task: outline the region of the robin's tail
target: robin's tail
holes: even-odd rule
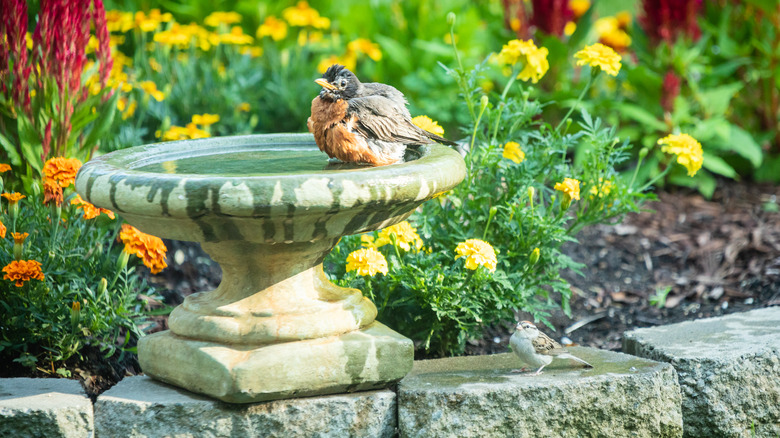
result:
[[[423,130],[424,135],[432,140],[433,140],[439,143],[451,146],[454,146],[458,144],[445,138],[429,132]]]

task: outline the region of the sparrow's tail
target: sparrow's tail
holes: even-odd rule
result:
[[[593,366],[587,362],[579,358],[568,353],[564,353],[557,356],[559,358],[567,359],[571,359],[580,363],[584,364],[586,367],[593,368]]]

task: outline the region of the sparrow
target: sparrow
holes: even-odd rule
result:
[[[585,361],[574,356],[558,343],[542,332],[532,323],[528,321],[522,321],[516,325],[516,330],[510,338],[510,345],[514,353],[525,363],[535,367],[539,367],[533,375],[537,375],[541,374],[543,368],[551,363],[554,358],[569,359],[579,362],[590,368],[594,367]]]
[[[404,95],[394,87],[379,83],[363,83],[349,70],[342,65],[334,64],[329,67],[322,77],[314,81],[323,88],[312,101],[311,114],[307,122],[308,129],[312,133],[319,148],[331,158],[350,163],[358,163],[379,166],[395,163],[403,159],[407,146],[412,145],[429,144],[435,142],[451,145],[456,143],[417,127],[412,121]]]

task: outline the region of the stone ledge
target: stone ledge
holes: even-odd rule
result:
[[[638,329],[624,334],[623,348],[625,352],[639,356],[671,363],[677,371],[683,395],[682,406],[686,436],[750,436],[754,428],[756,436],[780,437],[780,306],[724,316],[650,328]]]
[[[91,437],[93,433],[93,413],[92,404],[77,381],[60,379],[8,378],[0,379],[0,437]]]
[[[301,398],[252,404],[229,404],[195,394],[154,380],[144,375],[126,378],[98,398],[95,404],[95,428],[97,437],[178,437],[288,437],[299,436],[316,437],[392,437],[396,432],[396,393],[385,390],[307,398]]]
[[[669,365],[618,353],[587,348],[571,348],[573,353],[594,365],[594,369],[583,369],[561,361],[555,361],[538,376],[510,372],[523,364],[512,354],[449,358],[415,362],[412,372],[398,384],[398,419],[401,435],[405,437],[487,437],[502,436],[525,437],[548,436],[564,437],[587,436],[682,437],[681,397],[675,370]]]

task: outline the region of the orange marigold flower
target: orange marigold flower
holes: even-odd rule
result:
[[[92,219],[98,217],[102,213],[106,214],[110,219],[115,219],[114,213],[110,210],[103,208],[96,207],[92,204],[87,202],[81,198],[81,196],[77,194],[75,198],[71,200],[71,205],[77,205],[77,208],[83,209],[83,219]]]
[[[80,160],[73,158],[54,157],[46,161],[43,168],[43,172],[45,176],[58,182],[62,188],[66,188],[75,182],[75,178],[78,171],[82,164]]]
[[[17,202],[22,199],[26,197],[26,196],[16,192],[12,193],[4,193],[0,195],[8,200],[11,206],[16,205]]]
[[[6,236],[7,229],[5,225],[0,221],[0,238],[3,238],[3,240]]]
[[[149,268],[153,274],[157,274],[167,267],[165,260],[167,249],[162,240],[159,238],[142,232],[128,224],[123,224],[119,236],[119,238],[125,246],[123,251],[137,256],[142,259],[143,264]]]
[[[40,281],[44,281],[44,275],[42,271],[40,262],[33,260],[15,260],[6,265],[2,270],[5,274],[3,279],[7,280],[14,281],[16,287],[22,287],[25,281],[35,279]]]
[[[9,164],[4,163],[0,163],[0,173],[4,173],[11,170],[11,168]]]
[[[44,177],[43,181],[44,187],[44,193],[45,197],[43,202],[45,206],[54,201],[58,208],[62,203],[64,199],[63,194],[63,189],[61,185],[55,180],[48,177]]]

